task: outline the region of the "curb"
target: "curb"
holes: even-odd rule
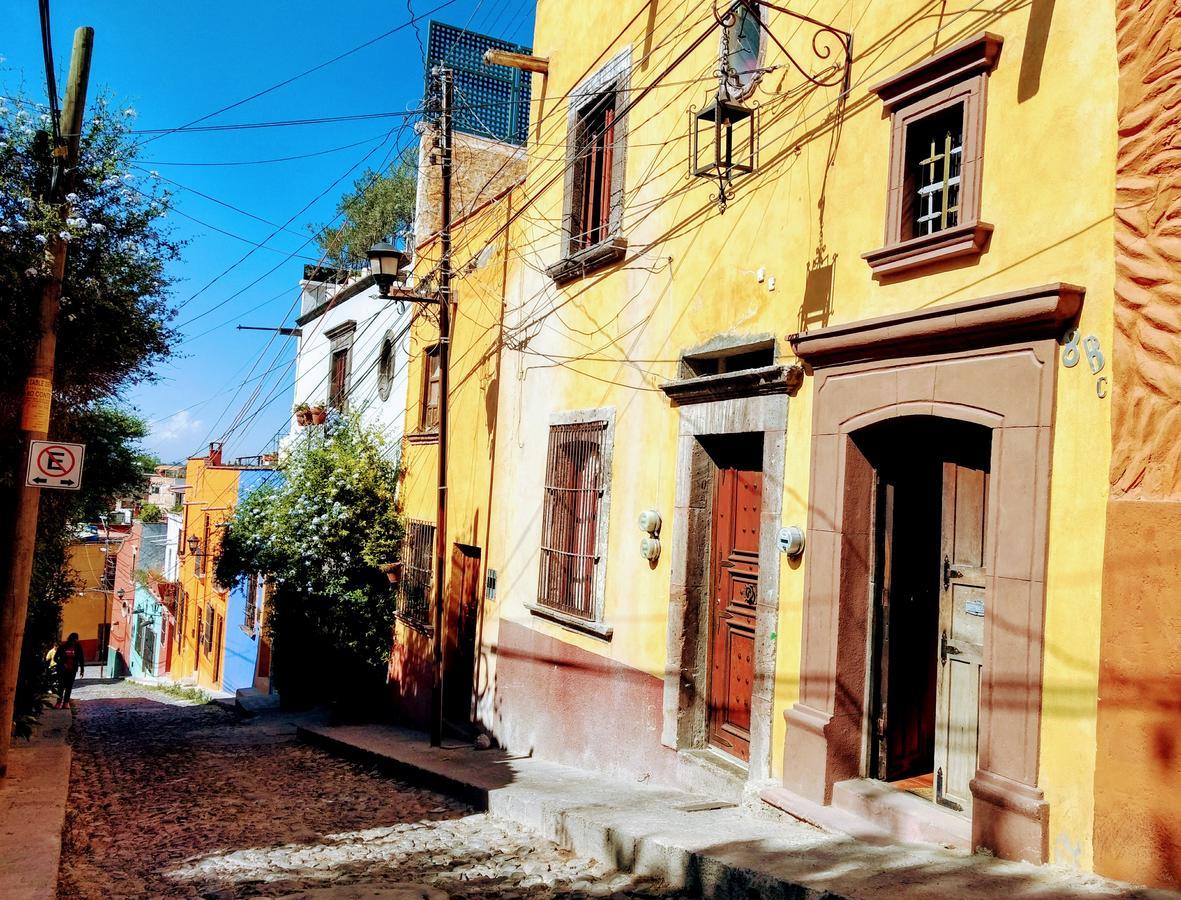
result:
[[[610,863],[617,871],[659,879],[675,890],[684,890],[712,900],[848,900],[847,895],[794,882],[702,852],[682,847],[648,833],[659,830],[659,821],[645,822],[640,828],[614,825],[588,812],[568,809],[568,798],[549,796],[520,784],[488,789],[391,757],[303,727],[297,727],[298,739],[345,759],[356,761],[403,781],[450,796],[480,811],[523,824],[577,855]]]

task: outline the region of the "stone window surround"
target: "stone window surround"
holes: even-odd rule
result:
[[[936,415],[985,425],[993,431],[986,553],[988,579],[977,771],[972,783],[972,847],[986,847],[1002,858],[1043,862],[1048,858],[1049,808],[1038,785],[1049,485],[1057,369],[1057,341],[1081,312],[1084,289],[1070,285],[1051,285],[824,329],[791,337],[796,354],[812,367],[815,376],[807,558],[799,701],[786,713],[784,786],[807,802],[828,804],[835,782],[865,777],[867,771],[871,674],[867,662],[872,620],[869,560],[872,550],[872,469],[851,436],[862,428],[901,415]]]
[[[983,253],[994,227],[980,220],[987,85],[989,74],[998,63],[1003,37],[985,32],[956,44],[870,88],[870,92],[878,95],[891,119],[891,138],[885,240],[883,248],[862,254],[877,279],[890,278],[921,267]],[[908,129],[919,121],[959,103],[965,108],[958,225],[911,239],[903,239]]]
[[[611,203],[608,237],[594,245],[571,253],[572,231],[577,128],[581,112],[598,97],[608,91],[616,91],[618,108],[621,98],[624,106],[628,102],[631,67],[631,45],[625,47],[603,66],[571,91],[568,98],[566,150],[564,162],[562,231],[561,238],[562,258],[546,269],[546,274],[558,284],[563,285],[619,261],[626,255],[627,241],[621,236],[627,152],[628,116],[626,112],[614,120],[615,139],[612,166]]]
[[[782,514],[788,398],[803,377],[799,367],[775,366],[673,381],[661,386],[678,411],[678,454],[674,508],[669,530],[670,589],[661,743],[677,751],[693,751],[707,747],[708,664],[709,554],[700,550],[710,544],[713,465],[700,438],[745,433],[762,433],[764,486],[762,500],[754,669],[752,688],[750,762],[745,766],[747,780],[753,783],[770,778],[776,643],[771,636],[778,628],[780,557],[777,539]],[[738,352],[765,346],[770,334],[737,339],[726,338],[686,352],[685,356]]]
[[[525,601],[524,606],[534,616],[554,622],[568,629],[581,632],[609,641],[613,635],[613,626],[605,622],[606,554],[609,533],[613,451],[616,417],[615,407],[563,411],[551,413],[546,429],[546,445],[548,449],[549,426],[594,422],[607,422],[603,437],[600,462],[602,473],[602,496],[599,506],[596,541],[596,548],[599,561],[596,565],[594,590],[595,616],[593,620],[585,620],[539,604],[532,601]],[[544,525],[544,514],[538,517],[538,539],[535,546],[541,547]],[[539,578],[541,564],[539,551]]]

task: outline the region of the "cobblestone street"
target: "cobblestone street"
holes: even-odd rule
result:
[[[496,820],[440,795],[412,787],[297,742],[292,721],[276,713],[242,721],[216,705],[193,705],[159,691],[125,683],[81,685],[74,693],[78,706],[58,895],[65,898],[132,897],[313,897],[536,898],[558,896],[672,897],[659,886],[610,871],[599,862],[577,858],[514,823]]]

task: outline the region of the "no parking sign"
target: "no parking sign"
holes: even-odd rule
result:
[[[28,469],[26,475],[26,486],[72,490],[80,490],[82,465],[86,446],[79,444],[44,441],[31,441]]]

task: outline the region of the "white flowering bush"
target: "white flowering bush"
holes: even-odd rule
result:
[[[336,671],[378,670],[388,661],[395,604],[394,590],[378,567],[396,559],[403,533],[403,520],[397,505],[398,465],[389,458],[391,449],[379,432],[364,427],[356,416],[333,416],[326,428],[306,429],[274,478],[255,489],[239,505],[226,528],[216,566],[217,581],[229,585],[253,573],[267,574],[273,581],[270,627],[278,654],[292,655],[291,648],[310,636],[319,645],[309,650],[334,656]]]

